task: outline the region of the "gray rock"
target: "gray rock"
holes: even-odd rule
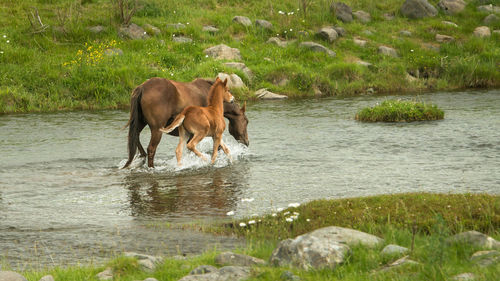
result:
[[[266,100],[272,100],[287,99],[288,97],[284,95],[281,95],[273,93],[269,91],[265,88],[261,89],[260,89],[255,92],[255,96],[259,99]]]
[[[372,67],[372,64],[371,63],[364,61],[360,60],[355,62],[357,63],[355,64],[362,65],[360,66]]]
[[[121,56],[125,53],[119,48],[109,48],[111,49],[106,49],[104,52],[105,55],[108,56]]]
[[[221,268],[217,271],[204,274],[193,275],[189,275],[182,278],[178,281],[236,281],[243,280],[249,277],[250,273],[250,269],[246,267],[227,266]]]
[[[334,28],[330,27],[323,27],[318,31],[317,35],[322,38],[328,40],[330,43],[336,40],[338,36],[338,34],[336,30]]]
[[[427,43],[425,43],[422,45],[425,49],[430,50],[436,52],[440,52],[440,46],[438,45]]]
[[[430,4],[427,0],[406,0],[400,9],[401,14],[409,18],[418,19],[426,17],[432,17],[436,16],[438,12],[436,8]]]
[[[436,41],[441,43],[446,42],[450,42],[454,41],[454,37],[446,35],[438,34],[436,34],[435,39]]]
[[[159,281],[155,278],[149,277],[150,278],[146,278],[145,280],[142,281]]]
[[[175,24],[167,24],[166,27],[168,29],[173,30],[171,29],[176,30],[185,29],[186,27],[187,26],[181,23],[177,23]]]
[[[161,34],[161,30],[158,28],[150,24],[145,24],[144,27],[145,31],[150,35],[159,35]]]
[[[227,85],[229,89],[233,89],[246,87],[244,83],[240,77],[238,75],[234,74],[219,73],[217,77],[223,81],[226,79],[228,80]]]
[[[332,226],[321,228],[309,233],[314,236],[319,237],[351,246],[361,245],[367,247],[371,248],[376,247],[382,244],[384,240],[376,236],[363,232],[352,229],[335,226]]]
[[[235,48],[232,48],[226,45],[222,44],[205,49],[204,53],[210,57],[217,59],[237,60],[241,60],[241,55],[239,50]]]
[[[498,35],[500,35],[500,30],[495,30],[491,33]]]
[[[235,16],[232,20],[233,22],[238,23],[244,26],[251,26],[252,24],[251,20],[247,17],[243,16]]]
[[[337,32],[338,35],[342,37],[346,35],[346,30],[342,27],[340,27],[336,26],[332,28]]]
[[[393,48],[385,46],[379,46],[378,51],[379,53],[384,55],[393,57],[397,57],[399,56],[396,50]]]
[[[290,82],[288,78],[286,77],[281,77],[273,79],[272,83],[275,85],[282,87],[286,86]]]
[[[483,19],[483,23],[486,25],[491,25],[500,21],[500,19],[497,15],[493,14],[491,14],[487,16]]]
[[[367,23],[371,21],[371,15],[368,13],[364,11],[360,10],[353,13],[353,16],[359,21],[363,23]]]
[[[266,43],[273,44],[274,44],[280,47],[285,47],[291,42],[287,41],[284,41],[277,37],[270,37]]]
[[[468,232],[463,232],[450,237],[445,240],[449,243],[458,243],[469,244],[470,246],[485,249],[500,249],[500,242],[482,233],[475,231],[466,231]]]
[[[219,269],[215,267],[210,265],[201,265],[194,269],[188,274],[193,275],[205,274],[213,272],[217,272],[218,270]]]
[[[155,270],[157,265],[163,261],[163,258],[148,255],[140,254],[132,252],[126,252],[123,254],[127,257],[132,257],[137,259],[139,264],[140,265],[142,270],[146,271],[151,272]]]
[[[367,41],[365,40],[354,38],[353,39],[354,44],[355,44],[361,47],[365,47],[367,43]]]
[[[27,281],[27,279],[23,276],[18,273],[11,271],[0,271],[0,281]]]
[[[386,246],[385,246],[381,252],[382,255],[401,255],[406,253],[410,250],[408,248],[399,246],[399,245],[390,244]]]
[[[214,26],[209,25],[207,26],[203,26],[202,31],[211,33],[215,33],[219,32],[219,29]]]
[[[266,29],[271,30],[273,27],[272,23],[268,22],[270,21],[259,19],[258,18],[255,22],[256,26]]]
[[[448,21],[443,21],[441,22],[445,25],[453,26],[454,27],[458,27],[458,25],[452,22]]]
[[[369,30],[364,30],[363,33],[364,34],[367,36],[371,36],[375,34],[371,31]]]
[[[108,268],[103,271],[99,273],[96,275],[97,279],[102,280],[113,280],[113,273],[111,268]]]
[[[392,20],[396,17],[395,16],[393,13],[385,13],[383,16],[385,20],[391,21]]]
[[[474,32],[474,36],[479,37],[489,37],[491,36],[491,32],[489,27],[485,26],[482,26],[475,28]]]
[[[105,31],[105,27],[104,27],[100,25],[96,26],[93,26],[88,28],[88,30],[92,32],[97,34],[98,33],[104,32]]]
[[[294,266],[304,270],[328,268],[333,269],[344,262],[345,258],[350,252],[350,248],[346,245],[331,239],[323,237],[318,237],[311,233],[309,233],[297,237],[294,239],[289,239],[281,241],[270,257],[270,264],[277,266]]]
[[[192,43],[193,41],[192,39],[187,37],[181,36],[176,36],[172,37],[172,39],[174,42],[181,43]]]
[[[149,38],[149,37],[144,29],[137,25],[133,23],[128,26],[123,26],[119,28],[119,35],[125,38],[132,39],[132,40],[145,39]]]
[[[51,275],[45,275],[47,276],[43,276],[39,281],[55,281],[54,277]]]
[[[264,260],[249,256],[230,252],[224,252],[215,257],[215,263],[220,266],[224,265],[239,266],[246,266],[261,265],[266,264]]]
[[[285,271],[281,274],[280,279],[282,280],[299,281],[301,280],[300,277],[299,277],[295,275],[290,271],[286,270],[288,271]]]
[[[477,7],[477,10],[481,12],[494,13],[500,13],[500,7],[496,6],[494,6],[491,4],[487,5],[482,5]]]
[[[327,54],[332,57],[336,56],[336,54],[334,51],[330,50],[322,45],[314,42],[310,42],[310,41],[308,42],[304,42],[300,43],[300,47],[306,48],[312,51],[319,52],[323,52]]]
[[[247,77],[250,80],[254,78],[254,74],[253,73],[244,63],[236,62],[228,62],[223,64],[225,65],[225,66],[237,69],[242,71]]]
[[[500,252],[499,252],[495,250],[490,250],[488,251],[479,251],[475,253],[471,256],[471,261],[472,261],[479,265],[483,267],[486,267],[500,262]]]
[[[464,10],[466,3],[462,0],[442,0],[438,3],[438,7],[442,9],[446,14],[448,14],[452,15],[460,12]]]
[[[459,274],[452,277],[452,280],[459,281],[471,281],[476,279],[476,276],[472,273],[461,273],[463,274]]]
[[[405,266],[412,266],[421,264],[417,262],[410,259],[409,260],[409,256],[405,256],[395,261],[379,270],[379,271],[383,272],[392,270],[393,269]]]
[[[340,2],[333,2],[330,7],[330,10],[335,13],[335,16],[340,20],[344,22],[348,23],[353,21],[352,11],[351,7],[344,3]]]
[[[412,35],[413,34],[409,31],[405,30],[402,30],[399,32],[400,36],[411,37]]]

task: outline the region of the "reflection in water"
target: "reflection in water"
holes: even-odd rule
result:
[[[131,215],[135,217],[147,217],[192,218],[225,216],[228,211],[235,208],[238,196],[247,185],[244,163],[238,163],[238,169],[231,166],[220,168],[207,167],[205,171],[195,170],[177,173],[157,173],[133,172],[125,177],[125,185],[128,189]]]

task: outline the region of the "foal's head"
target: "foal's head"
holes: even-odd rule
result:
[[[213,95],[217,94],[216,93],[215,91],[223,91],[222,93],[223,101],[233,103],[234,101],[234,96],[230,93],[228,88],[227,85],[227,78],[223,81],[218,78],[220,77],[217,77],[213,87],[214,92]]]

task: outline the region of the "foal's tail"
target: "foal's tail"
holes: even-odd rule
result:
[[[133,160],[136,153],[139,140],[140,129],[139,128],[140,119],[142,118],[142,110],[140,104],[141,99],[143,91],[142,86],[139,86],[134,89],[131,97],[130,108],[130,119],[125,127],[129,126],[128,141],[128,160],[122,168],[127,168]]]
[[[185,118],[185,115],[184,110],[182,113],[178,114],[171,124],[168,127],[159,129],[161,132],[169,134],[167,133],[169,133],[182,124]]]

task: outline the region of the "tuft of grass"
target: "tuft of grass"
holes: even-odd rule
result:
[[[359,121],[368,122],[411,122],[418,121],[439,120],[444,118],[444,112],[435,105],[414,101],[391,100],[387,100],[373,107],[364,108],[356,114],[355,119]]]

